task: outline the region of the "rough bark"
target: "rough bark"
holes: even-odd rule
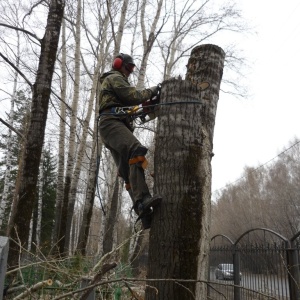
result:
[[[157,208],[154,214],[150,235],[148,271],[148,278],[206,279],[208,262],[210,216],[211,176],[211,165],[213,132],[220,85],[222,75],[224,59],[224,53],[222,49],[213,45],[203,45],[193,49],[188,65],[186,80],[178,80],[172,79],[163,83],[161,103],[172,103],[172,105],[161,105],[157,129],[155,159],[155,191],[164,197],[161,206]],[[192,283],[158,282],[152,284],[158,292],[153,288],[146,288],[146,300],[159,299],[173,299],[206,299],[206,285]],[[202,81],[210,81],[210,88],[201,93],[197,84]],[[186,102],[198,102],[178,104],[179,101]]]
[[[44,137],[50,96],[52,79],[56,58],[57,49],[59,41],[60,31],[65,2],[64,1],[52,0],[50,4],[45,34],[41,42],[41,49],[37,74],[33,88],[30,123],[26,137],[24,152],[24,161],[22,167],[19,171],[20,176],[18,179],[19,184],[15,196],[17,206],[11,217],[8,233],[12,239],[17,240],[17,232],[21,243],[26,245],[28,240],[30,221],[36,197],[36,187],[38,178],[38,174]],[[10,248],[8,262],[10,266],[16,265],[19,253],[19,246],[14,243],[10,243]]]

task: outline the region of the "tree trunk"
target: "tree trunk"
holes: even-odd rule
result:
[[[157,30],[157,26],[161,12],[162,8],[163,0],[159,0],[157,4],[156,15],[154,16],[148,36],[147,37],[146,31],[146,27],[145,22],[148,17],[146,10],[147,5],[147,1],[143,0],[142,2],[141,9],[141,25],[143,45],[143,54],[139,72],[138,81],[136,86],[139,89],[143,88],[145,80],[147,64],[148,62],[149,56],[155,41],[157,32],[158,32],[162,29]]]
[[[162,204],[154,213],[150,234],[148,273],[148,278],[157,278],[202,280],[207,278],[208,269],[209,236],[210,220],[211,172],[211,165],[213,132],[217,105],[224,60],[224,53],[222,49],[213,45],[203,45],[193,49],[188,65],[188,71],[185,81],[172,79],[163,83],[161,102],[166,103],[171,102],[175,105],[161,106],[157,129],[155,159],[155,191],[163,197]],[[192,299],[206,299],[206,286],[192,282],[151,282],[151,288],[146,289],[146,300],[159,299],[185,300]],[[198,84],[202,81],[209,81],[210,88],[200,94]],[[188,102],[181,104],[175,104],[179,101]]]
[[[119,193],[119,179],[117,175],[110,203],[110,206],[108,212],[108,216],[107,216],[105,229],[103,240],[104,240],[103,245],[103,255],[109,252],[113,249],[114,237],[114,230],[116,230],[116,226],[118,213]]]
[[[12,184],[9,179],[11,172],[12,152],[11,154],[12,140],[12,132],[11,128],[8,128],[8,133],[6,141],[7,148],[6,153],[5,164],[6,168],[5,172],[2,196],[0,200],[0,230],[4,229],[7,225],[8,216],[5,213],[8,206],[8,195],[11,188]],[[9,118],[8,122],[11,127],[13,127],[14,119],[14,114],[15,100],[17,96],[17,91],[18,73],[16,70],[14,74],[14,79],[13,90],[10,102],[11,107],[10,108]],[[20,48],[19,33],[17,36],[17,48],[16,67],[19,68],[20,54]]]
[[[77,0],[77,5],[76,27],[75,38],[75,52],[74,56],[75,64],[74,91],[73,99],[72,104],[72,114],[70,123],[70,127],[69,148],[67,162],[67,167],[64,184],[64,193],[62,207],[61,219],[58,245],[59,247],[59,252],[62,254],[67,254],[67,248],[65,247],[66,237],[67,231],[69,235],[72,228],[67,228],[67,221],[70,216],[74,212],[68,212],[69,199],[70,189],[71,189],[72,175],[74,168],[76,152],[76,132],[77,118],[78,104],[80,88],[80,51],[81,35],[80,37],[81,29],[81,0]]]
[[[36,246],[38,249],[40,245],[41,235],[42,215],[43,197],[43,188],[44,176],[43,172],[44,170],[43,166],[44,154],[42,151],[41,159],[39,176],[39,180],[38,199],[37,211],[36,230],[36,236],[35,240],[36,242]]]
[[[67,58],[66,43],[66,27],[65,20],[63,20],[62,25],[62,47],[61,70],[61,93],[60,114],[59,130],[58,161],[57,183],[56,194],[55,221],[53,232],[52,234],[53,238],[53,245],[58,243],[58,239],[60,228],[61,218],[63,198],[64,180],[65,156],[65,138],[66,128],[65,124],[66,120],[66,100],[67,78],[67,68],[66,70],[67,63],[66,56]],[[55,251],[57,250],[53,248]]]
[[[113,35],[115,35],[115,45],[114,50],[113,57],[115,57],[119,54],[122,40],[124,33],[124,28],[127,14],[128,8],[129,0],[124,0],[123,3],[122,7],[121,12],[118,29],[117,33]]]
[[[95,195],[97,180],[97,168],[98,160],[99,156],[97,156],[97,151],[96,138],[93,143],[92,150],[91,159],[89,165],[89,170],[87,184],[85,201],[84,205],[81,225],[80,227],[78,241],[76,251],[82,254],[82,255],[86,255],[86,250],[90,227],[92,216],[94,205]],[[98,134],[95,127],[94,135]],[[102,144],[100,146],[102,149]]]
[[[88,104],[88,109],[86,117],[83,123],[83,127],[82,132],[81,139],[78,152],[77,154],[77,158],[72,178],[68,204],[68,213],[66,227],[67,231],[65,237],[65,251],[67,251],[69,247],[70,241],[70,237],[69,232],[70,232],[76,198],[76,194],[83,160],[86,149],[88,132],[89,130],[89,125],[93,110],[93,106],[96,92],[98,73],[99,75],[100,61],[99,57],[95,70],[91,92]]]
[[[99,98],[98,98],[100,85],[99,78],[99,74],[103,72],[105,64],[104,59],[107,55],[107,49],[105,43],[100,43],[100,48],[97,62],[97,66],[95,69],[94,79],[97,83],[96,88],[95,115],[94,125],[93,130],[93,139],[91,159],[89,165],[88,182],[86,190],[86,195],[82,219],[82,223],[80,228],[79,233],[78,241],[76,250],[83,255],[87,254],[86,253],[90,228],[94,205],[95,195],[98,177],[97,171],[99,167],[101,154],[102,150],[102,142],[99,136],[98,131]],[[109,16],[107,14],[103,23],[103,40],[107,38]]]
[[[38,69],[35,83],[33,89],[30,124],[26,137],[24,152],[24,162],[19,170],[20,177],[18,179],[19,185],[15,195],[17,203],[16,209],[11,216],[10,225],[8,233],[13,240],[17,240],[17,235],[20,240],[21,244],[26,246],[28,240],[30,221],[34,204],[36,199],[36,188],[40,161],[44,138],[51,88],[51,86],[59,40],[61,24],[63,16],[65,1],[52,0],[50,4],[45,34],[41,42],[41,50]],[[16,265],[18,261],[19,250],[19,246],[12,242],[10,248],[8,260],[8,264],[12,266]]]

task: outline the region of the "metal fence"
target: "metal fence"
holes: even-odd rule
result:
[[[3,296],[4,283],[5,275],[7,267],[7,260],[8,252],[9,242],[7,237],[0,236],[0,300],[2,300]]]
[[[209,275],[210,283],[208,289],[208,299],[222,299],[245,300],[259,299],[300,300],[300,269],[299,265],[300,245],[300,232],[291,239],[287,239],[279,234],[271,230],[263,228],[258,228],[247,231],[234,242],[225,235],[217,235],[212,238],[210,250],[210,264]],[[219,264],[229,264],[233,265],[233,272],[216,270]]]

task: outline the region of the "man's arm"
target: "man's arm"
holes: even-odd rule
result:
[[[150,88],[146,89],[138,90],[134,87],[130,86],[130,85],[126,79],[121,75],[119,76],[115,76],[115,78],[114,79],[110,81],[113,89],[118,98],[122,103],[123,104],[129,106],[138,105],[142,103],[151,98],[153,92]]]

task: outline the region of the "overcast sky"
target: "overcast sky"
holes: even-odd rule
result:
[[[251,64],[247,77],[248,86],[251,97],[241,100],[221,93],[218,105],[214,138],[214,156],[212,162],[213,171],[212,192],[216,191],[237,180],[241,177],[245,166],[257,167],[275,157],[296,137],[300,138],[300,99],[299,95],[300,49],[300,0],[277,1],[265,0],[239,0],[238,2],[243,10],[244,15],[255,29],[256,33],[241,41],[241,47]]]

